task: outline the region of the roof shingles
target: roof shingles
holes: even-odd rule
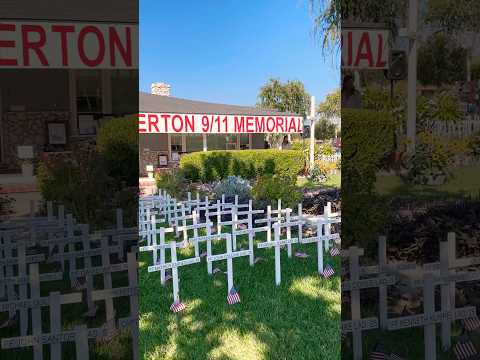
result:
[[[263,115],[268,116],[297,116],[297,114],[282,112],[271,110],[252,107],[204,102],[184,99],[168,96],[153,95],[144,92],[140,92],[139,97],[139,106],[140,112],[161,113],[195,114],[207,114],[230,115],[246,115],[259,116]]]

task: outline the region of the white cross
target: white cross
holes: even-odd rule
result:
[[[280,232],[282,227],[298,226],[297,221],[292,223],[283,223],[285,224],[276,223],[273,225],[274,231],[275,241],[269,241],[257,244],[257,248],[266,248],[275,247],[275,276],[276,286],[280,285],[281,281],[281,258],[280,247],[286,245],[292,244],[294,243],[298,243],[298,238],[291,238],[284,240],[280,240]]]
[[[436,347],[436,323],[441,323],[447,318],[455,320],[468,318],[476,316],[476,308],[472,306],[451,310],[443,310],[439,312],[435,311],[435,291],[434,275],[431,273],[425,273],[423,278],[424,290],[424,314],[388,319],[388,330],[393,330],[409,328],[419,326],[424,326],[424,344],[425,348],[424,357],[425,360],[437,360]]]
[[[323,224],[323,220],[318,218],[317,223],[317,232],[316,236],[310,237],[308,238],[303,236],[300,242],[302,244],[317,243],[317,251],[318,273],[322,276],[324,269],[323,262],[324,248],[324,244],[331,240],[335,240],[339,239],[339,233],[332,234],[328,234],[322,235]]]
[[[153,272],[160,271],[168,269],[172,269],[173,293],[174,303],[178,303],[180,299],[179,298],[179,287],[178,268],[182,266],[190,265],[201,261],[200,257],[196,257],[183,260],[177,261],[177,254],[176,249],[178,245],[175,241],[170,242],[171,258],[171,262],[162,264],[154,265],[148,267],[148,272]]]
[[[255,261],[254,256],[254,239],[257,232],[263,232],[268,230],[267,227],[254,228],[253,223],[253,214],[261,214],[265,212],[262,210],[253,210],[253,204],[252,200],[249,200],[249,206],[248,211],[240,212],[239,211],[238,215],[247,215],[247,222],[248,226],[247,229],[239,230],[232,231],[232,235],[234,238],[241,235],[248,234],[249,250],[251,250],[250,261],[250,266],[253,266]]]
[[[226,234],[226,238],[227,252],[223,254],[215,255],[211,255],[207,257],[207,261],[213,262],[216,261],[227,260],[227,295],[234,285],[233,276],[233,258],[245,256],[250,256],[251,252],[250,250],[238,251],[232,251],[232,239],[231,234]]]

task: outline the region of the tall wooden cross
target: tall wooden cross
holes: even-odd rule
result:
[[[376,287],[383,285],[390,285],[394,284],[396,280],[396,276],[384,276],[377,278],[360,280],[360,272],[359,257],[364,255],[364,249],[353,246],[346,250],[341,250],[341,257],[349,257],[349,267],[350,281],[342,281],[342,291],[350,291],[351,295],[351,320],[347,321],[342,321],[342,332],[346,333],[351,332],[353,340],[353,360],[359,360],[363,359],[362,331],[372,329],[378,328],[378,318],[374,317],[361,319],[360,296],[360,289]]]
[[[444,322],[446,318],[455,320],[468,318],[476,316],[476,307],[466,307],[450,310],[435,311],[435,282],[433,273],[425,273],[423,278],[424,298],[424,314],[388,319],[388,330],[392,331],[394,330],[410,328],[419,326],[424,327],[424,360],[437,360],[436,330],[436,324]]]
[[[78,303],[82,301],[81,293],[74,293],[63,295],[57,293],[53,293],[54,300],[53,305],[51,296],[45,297],[41,297],[40,290],[40,277],[38,264],[31,264],[29,277],[30,281],[30,297],[17,300],[0,303],[0,312],[11,309],[16,311],[22,309],[31,309],[32,317],[32,336],[39,338],[42,334],[42,328],[41,307],[50,307],[50,314],[52,322],[53,330],[57,330],[61,323],[60,316],[60,305],[65,304]],[[43,360],[43,354],[42,343],[36,342],[33,346],[35,360]],[[58,354],[60,348],[56,345],[52,347],[54,354]],[[2,342],[2,347],[4,347],[5,338]],[[5,343],[9,344],[6,340]]]
[[[288,238],[282,241],[280,236],[281,228],[294,226],[298,226],[298,222],[292,222],[290,223],[281,223],[283,224],[277,223],[273,224],[274,232],[274,241],[269,241],[257,244],[257,248],[268,248],[275,247],[275,280],[277,287],[281,282],[281,255],[280,250],[282,245],[283,246],[291,244],[298,243],[298,238]]]
[[[302,244],[317,243],[317,256],[318,272],[321,276],[324,271],[323,261],[324,251],[324,244],[331,240],[336,240],[340,238],[338,233],[330,234],[323,234],[323,224],[324,224],[323,220],[319,218],[317,221],[317,227],[316,236],[308,237],[302,237],[300,243]],[[300,223],[304,223],[301,220]]]
[[[201,262],[201,257],[196,257],[183,260],[177,260],[177,251],[176,251],[178,244],[174,241],[170,242],[171,258],[171,262],[162,264],[153,265],[148,267],[148,272],[153,272],[160,271],[168,269],[172,269],[173,293],[174,303],[178,303],[180,301],[179,292],[179,288],[178,267],[185,266]]]
[[[226,234],[226,242],[227,252],[223,254],[211,255],[207,257],[207,261],[214,262],[216,261],[227,260],[227,296],[233,288],[234,290],[233,269],[233,258],[236,258],[244,256],[250,256],[251,252],[250,250],[237,251],[233,251],[232,246],[232,239],[231,234]]]

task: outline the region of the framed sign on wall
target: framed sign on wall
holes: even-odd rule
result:
[[[50,122],[47,124],[48,138],[48,144],[51,145],[66,145],[67,141],[67,137],[66,124],[63,122]]]

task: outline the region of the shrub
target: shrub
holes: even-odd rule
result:
[[[124,118],[115,118],[110,120],[102,126],[97,137],[97,149],[103,156],[105,160],[106,172],[119,181],[123,181],[129,186],[137,186],[138,182],[138,123],[136,118],[132,117],[126,117]]]
[[[43,197],[47,201],[53,201],[65,205],[66,210],[72,213],[80,222],[100,226],[108,222],[109,214],[113,207],[112,199],[114,198],[116,182],[105,173],[105,163],[103,158],[95,151],[91,149],[83,149],[72,152],[73,159],[58,159],[41,162],[37,173],[38,184]]]
[[[186,181],[185,176],[183,171],[174,170],[156,174],[156,184],[158,188],[164,190],[169,194],[178,198],[183,198],[183,195],[187,193],[189,187]]]
[[[337,163],[324,161],[320,160],[316,160],[310,176],[311,180],[317,183],[321,183],[326,181],[330,176],[331,172],[337,169]]]
[[[258,177],[253,186],[252,191],[253,199],[257,202],[259,206],[264,207],[267,205],[275,205],[278,199],[282,199],[282,206],[294,208],[302,199],[302,192],[296,185],[296,178],[276,175],[271,177],[266,176]]]
[[[180,167],[188,180],[195,181],[200,180],[205,182],[222,180],[232,175],[241,177],[247,179],[254,179],[257,175],[272,174],[292,177],[297,175],[304,168],[304,163],[301,151],[295,150],[280,150],[271,149],[267,150],[245,150],[217,151],[199,152],[188,154],[183,156],[180,162]]]
[[[407,178],[411,183],[424,185],[439,178],[442,179],[451,176],[449,168],[453,159],[453,153],[451,148],[440,138],[428,132],[420,132],[417,137],[418,139],[415,153],[408,162],[408,174]]]
[[[372,192],[377,170],[381,167],[383,161],[394,149],[395,143],[394,138],[395,124],[389,112],[366,110],[342,109],[342,175],[345,179],[344,182],[342,178],[342,192],[348,192],[352,193],[361,192]]]
[[[214,189],[217,199],[224,195],[228,198],[234,198],[237,194],[240,201],[250,198],[251,187],[249,182],[241,177],[235,176],[229,176],[228,178],[217,183]]]

